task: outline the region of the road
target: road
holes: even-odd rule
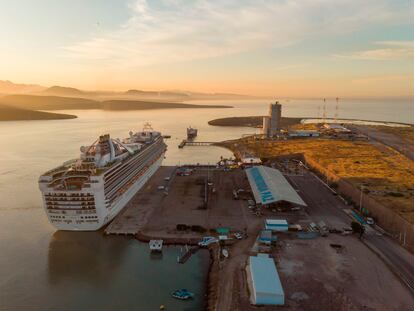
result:
[[[414,255],[410,253],[388,237],[383,235],[381,237],[376,230],[375,232],[371,233],[367,233],[364,238],[364,242],[380,256],[385,262],[399,277],[403,282],[411,291],[414,295]]]
[[[307,212],[316,222],[322,220],[330,226],[341,228],[341,225],[349,226],[352,220],[346,211],[350,211],[350,207],[346,205],[338,196],[333,194],[331,190],[318,178],[312,172],[306,171],[303,176],[293,176],[288,178],[299,191],[299,193],[308,205]],[[414,255],[409,252],[397,243],[387,236],[382,234],[373,227],[368,227],[362,241],[364,243],[381,258],[411,291],[414,295]]]
[[[387,133],[379,130],[375,128],[366,126],[358,125],[353,125],[351,126],[347,126],[351,129],[355,131],[360,132],[365,135],[367,135],[371,139],[377,141],[394,149],[403,154],[414,162],[414,146],[405,140],[391,133]]]

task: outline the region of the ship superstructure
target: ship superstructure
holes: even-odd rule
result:
[[[187,139],[193,139],[197,136],[198,132],[199,131],[195,128],[192,128],[191,126],[187,128]]]
[[[80,158],[68,161],[58,167],[43,174],[39,179],[39,185],[43,198],[44,207],[49,220],[58,230],[78,230],[82,231],[97,230],[109,222],[117,215],[133,196],[148,180],[157,170],[161,166],[166,150],[166,146],[160,133],[152,130],[148,123],[141,132],[130,132],[128,137],[122,140],[111,138],[109,134],[103,135],[90,146],[82,146]]]

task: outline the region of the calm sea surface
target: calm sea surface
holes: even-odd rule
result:
[[[254,133],[255,129],[243,128],[223,128],[208,126],[207,121],[218,117],[260,115],[266,114],[269,100],[248,101],[201,101],[192,103],[233,105],[233,109],[173,109],[124,112],[92,111],[63,111],[78,115],[77,120],[0,122],[0,310],[157,310],[162,303],[170,310],[203,310],[205,287],[209,259],[207,252],[200,252],[184,265],[177,265],[176,258],[181,249],[173,247],[166,248],[162,258],[151,258],[147,246],[134,240],[121,237],[105,237],[99,232],[86,233],[56,232],[48,222],[42,210],[40,194],[37,187],[38,176],[43,172],[79,155],[79,147],[93,142],[99,134],[109,133],[116,138],[125,138],[130,130],[140,130],[144,122],[149,121],[155,129],[172,136],[167,142],[169,147],[164,164],[169,165],[188,163],[214,163],[222,156],[231,156],[227,150],[216,147],[190,147],[182,149],[177,148],[178,143],[185,137],[186,127],[190,125],[199,129],[198,141],[216,141],[239,137],[244,134]],[[406,100],[391,101],[379,100],[345,100],[340,102],[339,117],[414,123],[414,102]],[[317,117],[321,101],[305,100],[292,100],[283,102],[283,116]],[[169,291],[183,287],[189,288],[196,293],[196,299],[191,302],[175,301],[169,297]],[[332,117],[335,112],[335,102],[327,101],[327,116]]]

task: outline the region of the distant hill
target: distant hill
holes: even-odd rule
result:
[[[76,110],[93,109],[116,110],[134,110],[155,109],[178,108],[231,108],[231,106],[219,105],[201,105],[178,103],[134,100],[115,100],[99,101],[88,99],[71,97],[49,96],[25,95],[7,95],[9,96],[0,97],[0,103],[8,106],[22,109],[37,110]]]
[[[140,96],[145,95],[158,96],[159,94],[159,92],[155,91],[145,91],[133,89],[131,89],[127,91],[126,90],[125,95],[134,95]]]
[[[0,97],[0,104],[4,104],[10,106],[23,109],[40,110],[64,110],[77,109],[75,110],[84,109],[101,109],[101,102],[89,99],[68,97],[50,96],[24,95],[10,95],[8,96]]]
[[[48,96],[75,97],[80,98],[98,100],[138,100],[142,101],[146,100],[178,102],[193,100],[208,100],[245,99],[260,98],[255,96],[227,93],[210,93],[194,92],[183,90],[164,90],[158,91],[156,90],[148,91],[137,89],[132,89],[125,91],[112,91],[108,90],[104,91],[98,91],[82,90],[77,88],[64,86],[56,86],[48,87],[32,84],[21,84],[0,80],[0,94],[8,95],[17,94]]]
[[[6,121],[29,120],[46,120],[65,119],[69,119],[78,118],[74,115],[53,113],[23,109],[7,106],[0,104],[0,121]]]
[[[144,100],[146,99],[151,100],[162,100],[177,101],[181,101],[190,100],[191,98],[188,94],[179,92],[161,91],[145,91],[132,89],[124,93],[127,99],[128,98],[134,98]]]
[[[10,81],[4,81],[0,80],[0,93],[5,94],[22,94],[42,91],[46,88],[39,85],[29,84],[20,84],[14,83]]]
[[[87,93],[78,89],[70,87],[54,86],[52,86],[43,91],[42,93],[49,95],[66,96],[75,96],[79,97],[80,96],[87,95]]]
[[[145,110],[150,109],[183,108],[232,108],[232,106],[218,105],[200,105],[190,104],[176,103],[156,102],[146,101],[124,100],[111,100],[102,102],[103,106],[101,107],[106,110]]]

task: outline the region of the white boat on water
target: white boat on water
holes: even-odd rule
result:
[[[149,243],[149,245],[151,252],[160,252],[162,251],[163,241],[164,240],[150,240]]]

